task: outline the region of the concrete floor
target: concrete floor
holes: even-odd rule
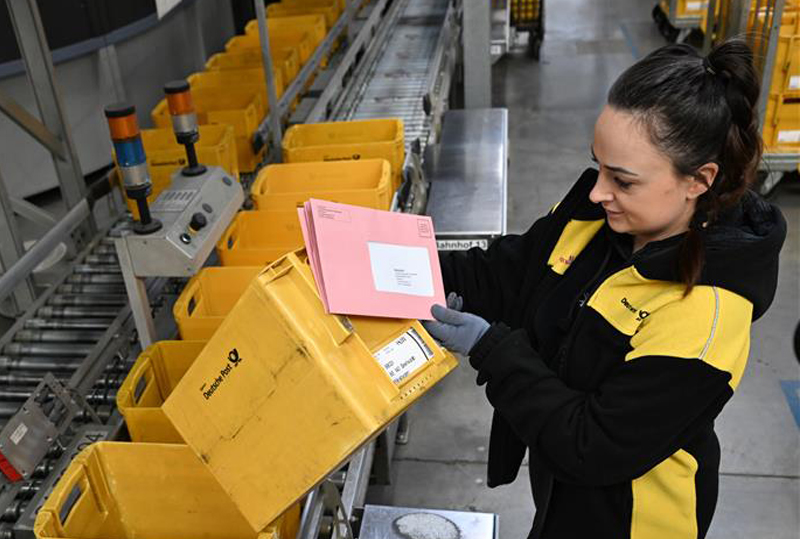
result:
[[[493,68],[494,105],[510,109],[509,232],[521,232],[559,200],[583,169],[590,165],[589,150],[594,123],[611,82],[636,59],[664,43],[650,17],[653,3],[639,0],[562,0],[548,3],[545,39],[539,64],[527,57],[523,49],[500,60]],[[792,352],[791,335],[800,316],[798,285],[800,254],[800,188],[782,185],[774,199],[789,220],[789,237],[783,251],[778,295],[769,313],[754,326],[750,360],[739,390],[716,423],[723,450],[720,498],[709,539],[767,537],[771,539],[797,539],[800,528],[800,460],[799,443],[800,415],[794,418],[788,399],[799,400],[800,370]],[[492,512],[499,515],[502,539],[525,538],[534,513],[525,469],[513,485],[491,490],[484,485],[491,410],[480,387],[475,386],[473,370],[465,363],[411,411],[411,440],[398,450],[391,487],[372,487],[368,499],[374,503]]]

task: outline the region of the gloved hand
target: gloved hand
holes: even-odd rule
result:
[[[472,348],[489,328],[490,324],[480,317],[469,313],[462,313],[457,310],[439,305],[434,305],[430,310],[436,321],[422,321],[423,325],[428,332],[448,349],[466,356]],[[453,303],[454,306],[460,307],[460,303]],[[448,296],[448,304],[451,304],[450,300]]]
[[[447,297],[447,308],[452,309],[458,311],[462,311],[463,307],[463,298],[454,292],[450,292]]]

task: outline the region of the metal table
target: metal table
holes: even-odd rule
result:
[[[427,147],[424,164],[425,174],[431,184],[426,214],[433,218],[439,250],[465,250],[475,246],[486,248],[493,239],[506,233],[508,153],[508,109],[488,109],[451,110],[445,113],[442,134],[439,144]]]

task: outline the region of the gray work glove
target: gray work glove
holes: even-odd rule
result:
[[[423,321],[422,323],[428,333],[440,342],[445,348],[466,356],[472,348],[490,327],[489,323],[480,317],[469,313],[464,313],[457,310],[439,305],[434,305],[430,310],[436,321]],[[461,306],[456,302],[453,306]]]
[[[458,311],[462,311],[463,307],[463,298],[454,292],[450,292],[447,297],[447,308],[452,309]]]

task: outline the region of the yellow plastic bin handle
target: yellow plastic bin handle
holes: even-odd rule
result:
[[[236,244],[239,237],[239,232],[240,224],[238,219],[235,219],[231,224],[226,230],[221,239],[219,243],[222,250],[232,250]]]
[[[58,488],[51,493],[52,502],[56,509],[55,518],[55,525],[60,537],[67,537],[64,529],[64,525],[78,501],[91,490],[87,472],[85,465],[83,464],[69,468],[63,477],[58,481]]]
[[[151,360],[148,356],[140,363],[132,368],[129,375],[133,384],[129,389],[132,404],[137,405],[145,391],[152,382],[155,376]],[[149,374],[149,378],[145,377]]]
[[[178,313],[185,313],[186,316],[191,317],[196,310],[202,298],[202,287],[201,289],[198,276],[194,276],[189,282],[184,290],[184,292],[175,304],[177,314]]]

